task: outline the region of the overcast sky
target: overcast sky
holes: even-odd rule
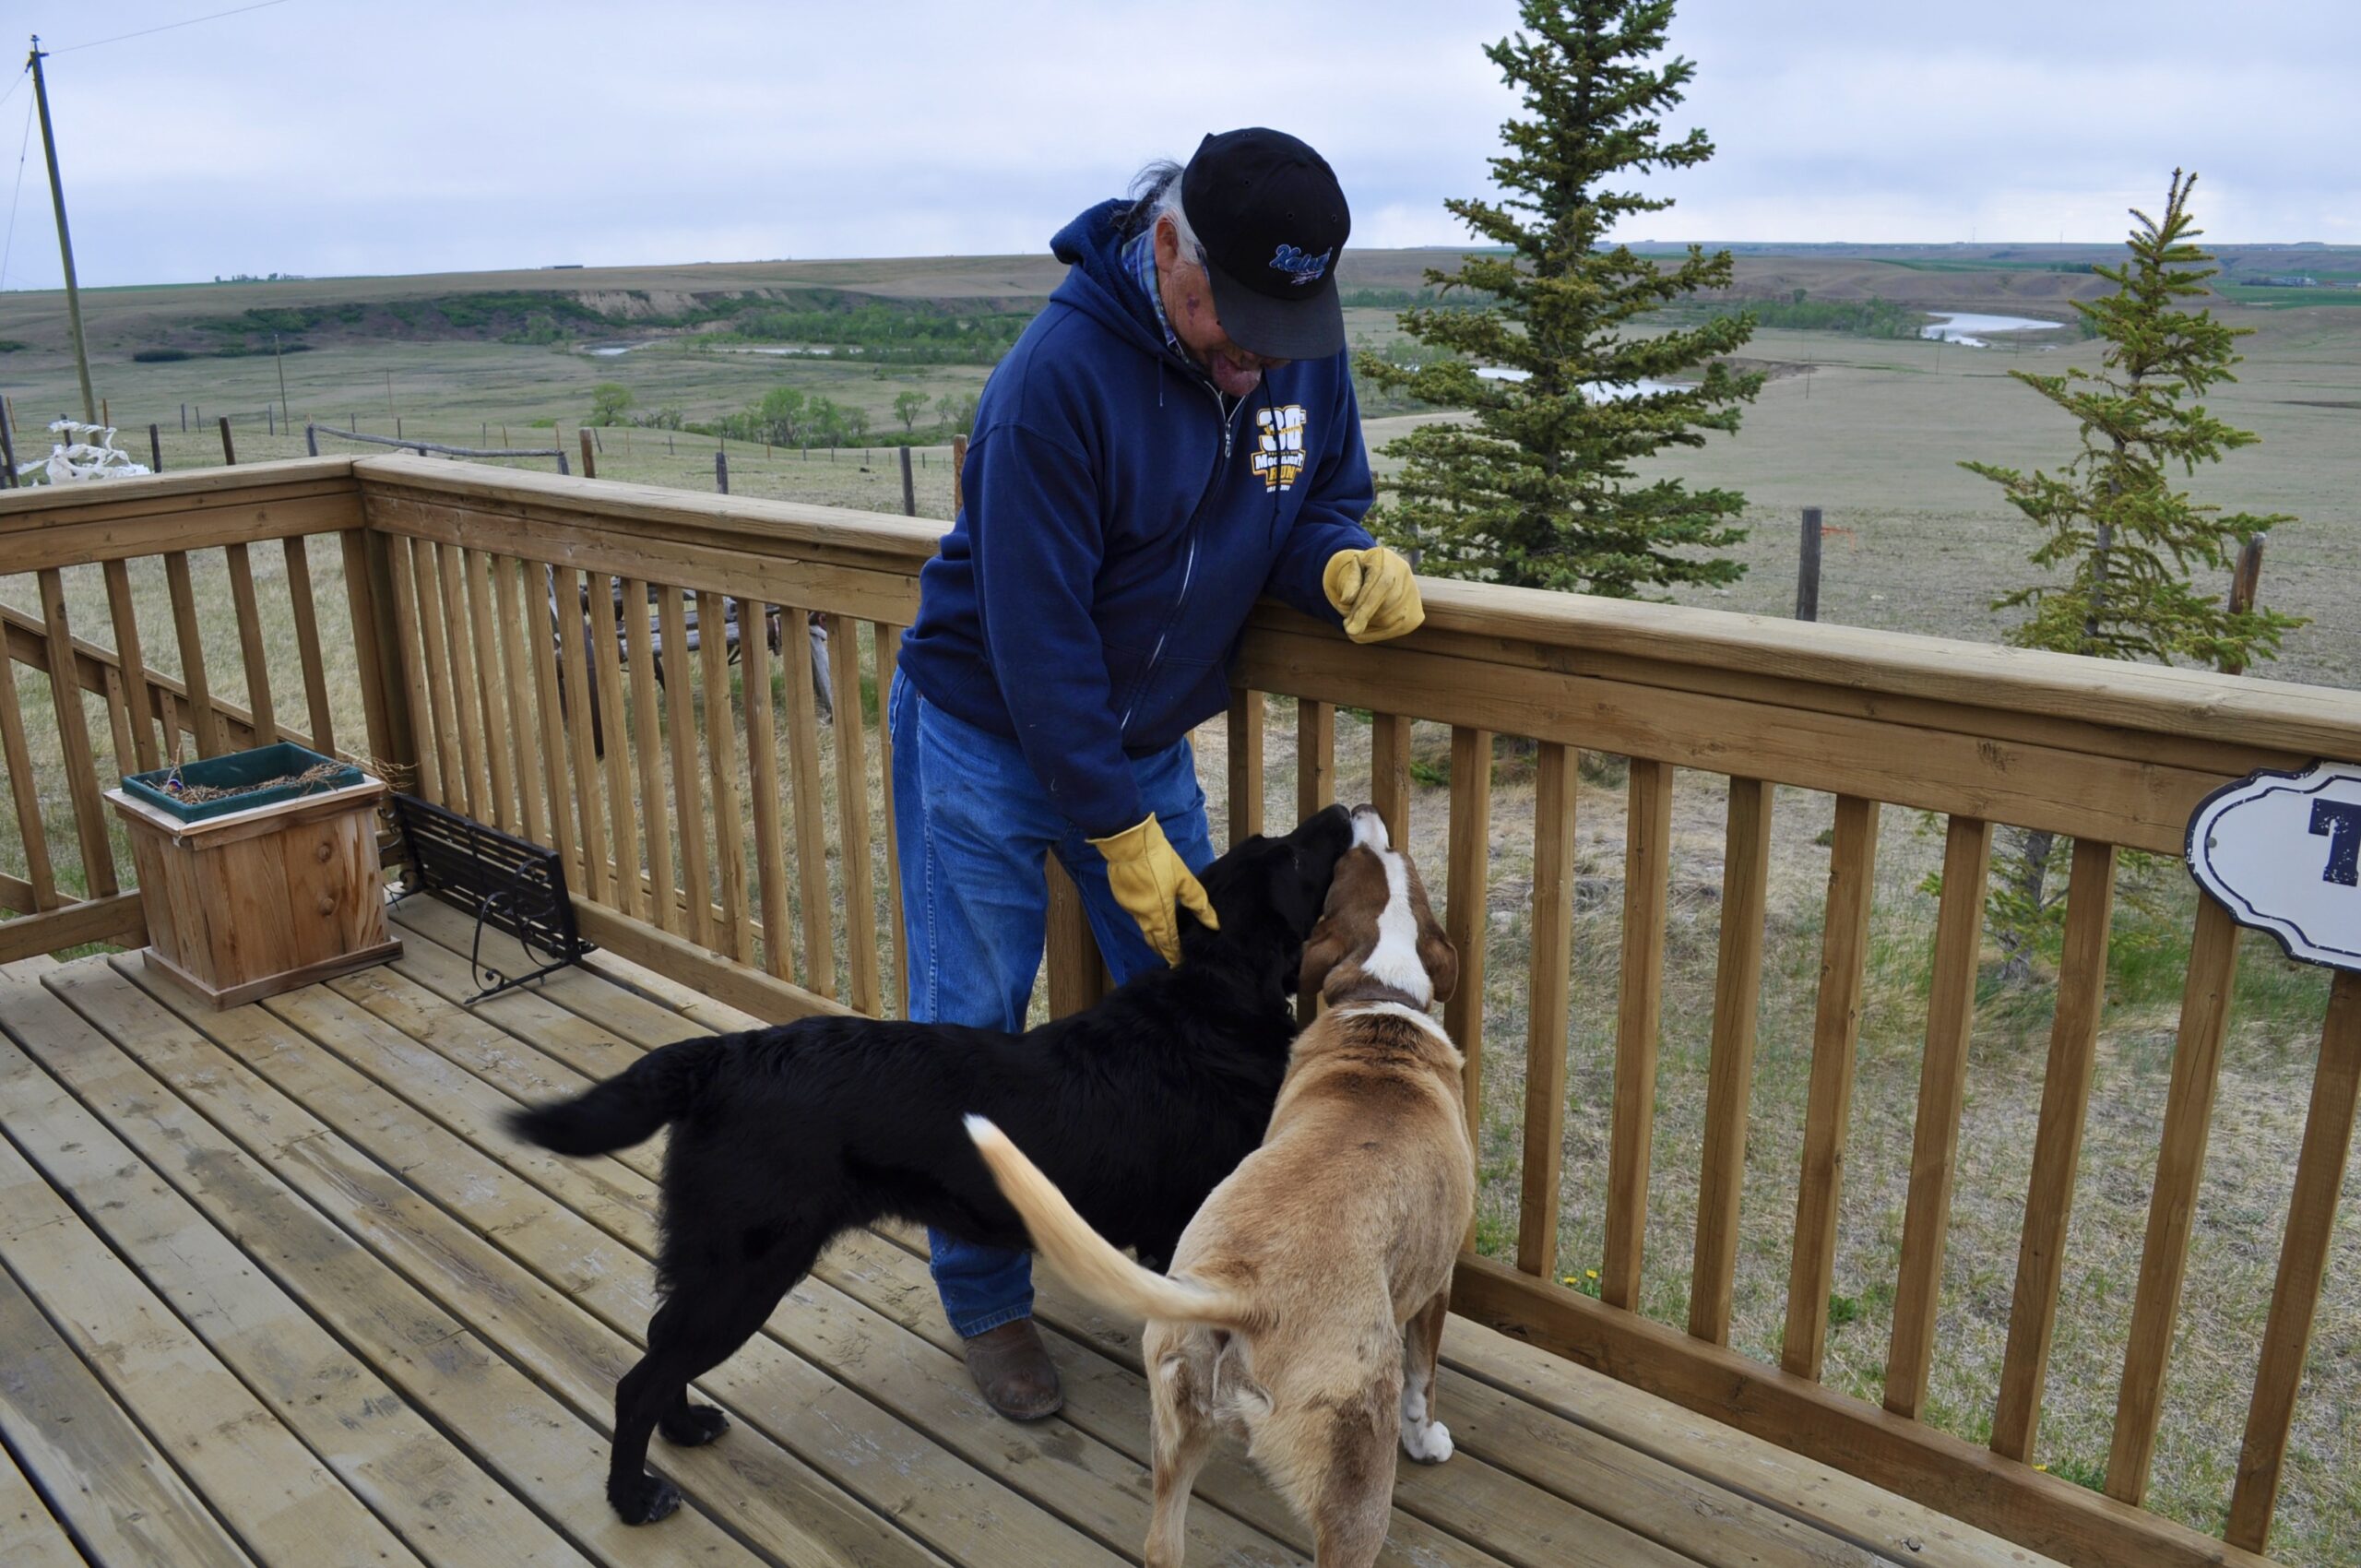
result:
[[[1514,27],[1515,6],[1487,0],[918,3],[625,5],[601,0],[291,0],[145,37],[76,47],[227,8],[237,0],[23,0],[9,17],[42,31],[80,276],[88,285],[196,279],[236,272],[390,273],[529,266],[1039,251],[1062,221],[1157,154],[1185,156],[1204,130],[1262,122],[1304,136],[1337,167],[1363,244],[1448,244],[1465,237],[1440,204],[1483,189],[1501,120],[1517,106],[1479,48]],[[2189,0],[1994,0],[1967,11],[1867,0],[1683,0],[1671,38],[1699,74],[1670,130],[1703,125],[1720,148],[1712,163],[1659,183],[1679,205],[1637,222],[1622,239],[1912,242],[2117,240],[2127,205],[2154,202],[2176,163],[2202,171],[2199,213],[2213,240],[2361,242],[2360,3],[2296,0],[2242,13]],[[21,70],[0,108],[0,178],[14,185],[5,287],[56,288],[60,274],[37,126],[14,164],[32,94]]]

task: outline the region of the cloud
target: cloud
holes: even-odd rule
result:
[[[208,277],[231,271],[389,272],[584,263],[1038,251],[1060,224],[1156,155],[1185,156],[1206,129],[1264,122],[1304,135],[1338,167],[1366,244],[1444,244],[1465,237],[1442,201],[1484,191],[1501,123],[1519,107],[1480,50],[1516,25],[1513,6],[1202,0],[1192,6],[1056,0],[823,8],[717,0],[686,13],[592,0],[475,5],[304,0],[107,47],[66,52],[76,42],[201,14],[198,0],[125,0],[94,22],[68,10],[48,18],[52,95],[82,274],[92,284]],[[2228,28],[2192,1],[1990,4],[1972,16],[1841,0],[1807,6],[1686,0],[1672,42],[1700,73],[1669,130],[1704,125],[1720,149],[1713,162],[1642,184],[1679,205],[1635,220],[1629,238],[1928,240],[2114,236],[2131,200],[2154,200],[2176,163],[2203,170],[2200,209],[2217,241],[2359,237],[2350,152],[2361,118],[2337,71],[2361,47],[2361,9],[2337,0],[2289,0],[2262,25]],[[54,288],[58,272],[36,145],[28,166],[6,284]],[[0,106],[0,148],[19,112]]]

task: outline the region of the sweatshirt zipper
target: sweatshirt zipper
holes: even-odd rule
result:
[[[1153,677],[1170,632],[1185,610],[1199,544],[1199,524],[1204,504],[1203,499],[1189,522],[1190,537],[1180,588],[1173,612],[1161,630],[1143,674],[1135,685],[1133,695],[1119,722],[1119,733],[1126,731],[1140,697],[1152,687]],[[1229,461],[1233,451],[1234,410],[1224,410],[1219,390],[1208,384],[1206,389],[1215,401],[1222,426],[1222,458],[1209,480],[1208,493],[1214,488]]]

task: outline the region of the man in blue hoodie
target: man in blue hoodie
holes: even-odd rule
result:
[[[1407,633],[1423,616],[1409,565],[1359,526],[1372,495],[1335,280],[1350,214],[1328,164],[1297,138],[1259,127],[1207,137],[1186,168],[1151,167],[1128,200],[1108,200],[1081,214],[1052,240],[1071,272],[984,387],[964,473],[962,513],[920,576],[921,600],[888,703],[912,1018],[1022,1029],[1045,945],[1044,857],[1054,852],[1078,886],[1097,944],[1118,982],[1178,955],[1180,910],[1212,924],[1213,913],[1193,873],[1214,857],[1187,733],[1227,706],[1229,667],[1249,610],[1266,592],[1367,642]],[[1038,1420],[1061,1408],[1057,1378],[1032,1323],[1028,1257],[933,1236],[933,1277],[979,1388],[1004,1415]]]

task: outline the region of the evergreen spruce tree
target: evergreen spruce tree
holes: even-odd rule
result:
[[[2173,468],[2184,477],[2260,438],[2213,417],[2197,398],[2215,384],[2236,380],[2234,340],[2252,331],[2218,322],[2209,308],[2181,309],[2215,275],[2188,206],[2197,176],[2175,170],[2161,220],[2135,209],[2124,264],[2095,268],[2118,291],[2095,303],[2073,302],[2088,334],[2107,343],[2099,372],[2010,373],[2078,421],[2081,451],[2053,474],[1968,461],[1961,466],[1994,481],[2041,535],[2028,560],[2047,575],[1993,600],[1992,609],[2028,612],[2007,639],[2017,646],[2114,659],[2195,662],[2234,670],[2276,655],[2283,636],[2304,621],[2263,609],[2233,610],[2194,584],[2194,571],[2225,572],[2244,541],[2291,517],[2225,512],[2173,487]],[[2062,894],[2049,890],[2047,873],[2058,846],[2047,832],[2009,834],[1997,861],[1988,916],[2012,980],[2025,980],[2040,936],[2062,919]]]
[[[1357,369],[1379,387],[1474,411],[1474,422],[1426,423],[1383,448],[1406,465],[1370,517],[1379,535],[1418,552],[1424,572],[1625,597],[1669,585],[1734,582],[1743,566],[1715,553],[1742,540],[1743,495],[1722,488],[1691,492],[1677,477],[1633,483],[1632,464],[1670,446],[1702,446],[1705,431],[1732,431],[1762,380],[1720,362],[1752,335],[1751,315],[1724,315],[1695,328],[1634,335],[1617,328],[1697,291],[1727,288],[1734,272],[1730,254],[1692,247],[1673,267],[1602,243],[1619,219],[1672,205],[1617,186],[1618,176],[1703,163],[1714,150],[1702,129],[1667,143],[1658,116],[1681,101],[1695,66],[1682,58],[1649,64],[1664,49],[1673,0],[1525,0],[1521,32],[1486,49],[1530,114],[1502,126],[1508,154],[1491,161],[1503,200],[1453,199],[1445,206],[1501,254],[1469,255],[1456,271],[1426,273],[1445,300],[1399,317],[1407,335],[1458,357],[1412,369],[1364,352]],[[1672,391],[1636,389],[1703,365],[1701,380]],[[1452,291],[1465,290],[1483,303],[1461,309]],[[1478,366],[1513,373],[1510,378],[1478,376]]]

